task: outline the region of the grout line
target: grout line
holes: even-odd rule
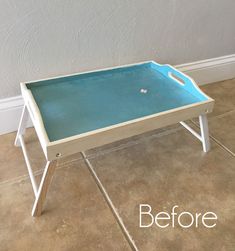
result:
[[[234,153],[228,148],[224,145],[218,140],[213,136],[210,134],[209,135],[209,136],[213,141],[227,152],[233,156],[234,157],[235,157],[235,153]],[[191,121],[197,128],[201,128],[200,127],[197,122],[196,122],[192,120]]]
[[[73,164],[74,162],[78,162],[84,159],[81,157],[80,158],[76,158],[71,160],[65,161],[67,162],[62,162],[62,163],[57,165],[57,168],[61,168],[65,166]]]
[[[175,128],[169,129],[168,129],[164,131],[150,135],[151,136],[145,136],[145,137],[134,140],[131,140],[126,143],[124,143],[118,146],[114,147],[112,147],[108,149],[102,151],[102,150],[96,153],[93,153],[89,155],[88,156],[89,159],[93,159],[99,156],[114,152],[115,151],[121,150],[126,148],[131,147],[138,144],[142,143],[142,142],[150,140],[154,138],[158,138],[164,136],[165,136],[183,129],[183,127],[179,127],[181,126]]]
[[[207,119],[208,117],[208,121],[212,121],[220,118],[223,118],[228,115],[235,113],[235,110],[232,110],[221,114],[210,117],[208,115]],[[196,122],[194,123],[195,125],[199,123],[194,119],[196,119],[199,117],[196,117],[190,120],[193,122]]]
[[[28,173],[25,174],[12,179],[10,179],[0,182],[0,187],[8,184],[12,184],[26,180],[30,179]],[[60,165],[60,163],[56,168],[56,170],[66,167],[69,167],[75,162],[83,161],[83,158],[79,158],[77,159],[73,159],[72,161],[68,161]],[[34,175],[35,177],[41,175],[43,173],[44,169],[43,167],[42,169],[41,169],[34,171]]]
[[[138,249],[134,241],[129,233],[122,220],[122,219],[119,214],[108,194],[106,190],[102,184],[95,171],[91,163],[84,152],[81,152],[84,160],[86,163],[88,168],[96,183],[108,205],[117,221],[122,231],[132,250],[137,251],[138,251]]]
[[[225,116],[235,113],[235,110],[232,110],[227,112],[211,117],[207,119],[211,121],[212,120],[213,120],[225,117]]]
[[[210,135],[210,138],[222,148],[229,153],[234,157],[235,157],[235,153],[234,153],[228,148],[224,145],[218,140],[214,137],[215,136]]]
[[[23,181],[24,180],[30,179],[29,176],[29,174],[27,173],[24,175],[22,175],[12,179],[9,179],[5,181],[0,182],[0,187],[8,184],[12,184]],[[40,170],[36,170],[34,173],[34,176],[37,176],[43,173],[43,169],[38,169]]]

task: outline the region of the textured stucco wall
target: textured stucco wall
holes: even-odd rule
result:
[[[173,64],[188,62],[235,53],[235,0],[198,0],[194,1],[186,0],[157,0],[153,1],[147,0],[82,0],[78,1],[72,0],[61,1],[57,0],[33,0],[0,0],[0,98],[8,97],[20,94],[19,82],[62,74],[152,59]]]

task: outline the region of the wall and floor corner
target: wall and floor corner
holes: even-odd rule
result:
[[[208,0],[206,6],[203,0],[193,2],[185,0],[179,1],[165,1],[161,0],[153,1],[137,1],[133,2],[100,0],[60,2],[43,0],[37,2],[29,0],[25,1],[1,1],[0,6],[0,133],[2,134],[16,130],[23,104],[20,94],[19,83],[32,80],[100,68],[149,60],[154,60],[160,63],[168,63],[174,65],[194,78],[198,84],[202,84],[229,79],[235,77],[235,31],[234,27],[235,18],[234,14],[235,4],[233,0],[218,1]]]

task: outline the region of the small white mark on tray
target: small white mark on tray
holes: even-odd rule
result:
[[[146,94],[148,91],[147,89],[142,88],[141,90],[140,88],[140,93]]]

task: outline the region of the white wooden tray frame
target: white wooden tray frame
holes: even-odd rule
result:
[[[50,142],[47,135],[39,109],[30,90],[26,86],[28,83],[32,84],[40,81],[76,75],[78,74],[65,75],[54,78],[43,79],[31,82],[21,83],[21,89],[24,102],[24,107],[18,131],[15,142],[15,145],[22,147],[23,152],[35,195],[36,197],[32,213],[33,216],[39,216],[42,211],[43,203],[45,199],[48,188],[56,166],[56,160],[59,158],[106,144],[159,128],[167,126],[178,122],[188,130],[202,142],[203,150],[205,152],[209,151],[210,147],[207,118],[206,114],[212,111],[214,104],[214,100],[201,91],[193,79],[180,72],[176,69],[168,65],[169,67],[183,75],[190,80],[195,89],[207,98],[207,100],[189,105],[154,114],[122,123],[95,130],[70,137]],[[23,136],[25,131],[28,115],[31,118],[47,161],[47,163],[38,189],[34,177]],[[201,135],[199,134],[183,121],[193,118],[198,116],[201,130]],[[100,71],[149,63],[158,64],[153,61],[148,61],[136,64],[132,64],[93,71],[79,73],[81,74]],[[172,75],[170,71],[167,75],[177,81]]]

